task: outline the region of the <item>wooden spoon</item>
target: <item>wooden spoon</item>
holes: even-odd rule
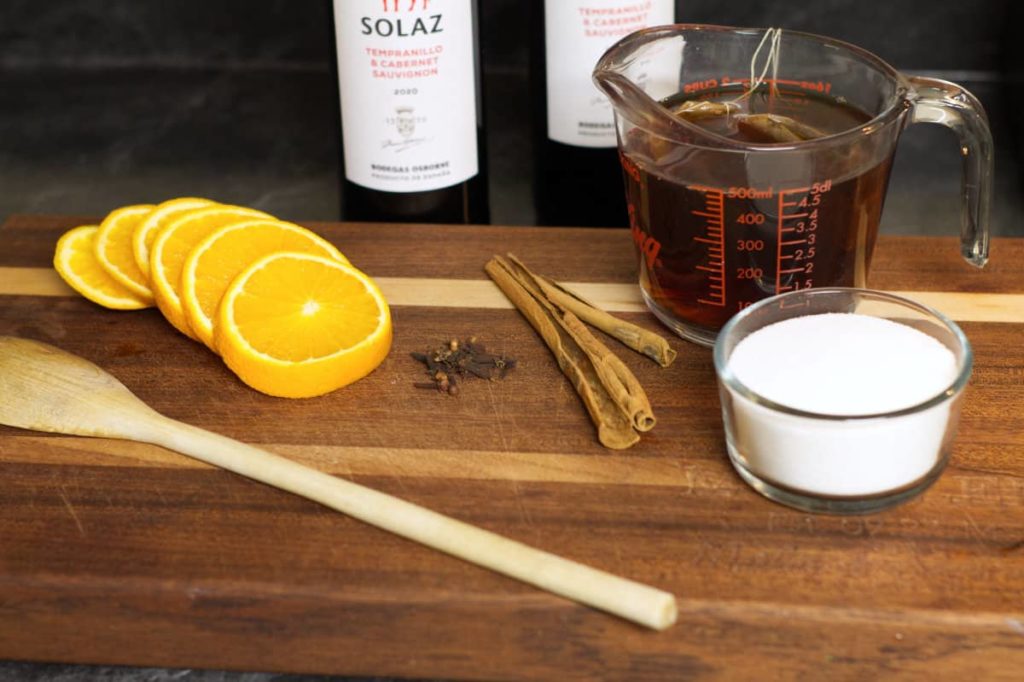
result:
[[[675,622],[678,608],[671,594],[544,552],[366,487],[327,474],[232,439],[167,418],[143,403],[115,378],[88,361],[40,342],[0,335],[0,423],[21,428],[60,433],[131,440],[155,444],[304,497],[388,531],[541,588],[660,631]]]

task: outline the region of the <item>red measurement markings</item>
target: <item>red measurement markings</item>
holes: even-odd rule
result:
[[[797,279],[799,274],[809,274],[814,265],[808,262],[808,253],[813,254],[808,245],[809,239],[809,222],[813,209],[808,207],[807,197],[811,187],[803,187],[779,191],[778,197],[778,223],[775,294],[797,289],[810,287],[810,280],[806,279],[802,282]],[[802,197],[795,201],[787,201],[787,196],[798,195]]]
[[[699,270],[706,272],[707,288],[706,296],[697,300],[701,304],[724,307],[726,303],[725,226],[724,192],[720,190],[695,188],[703,190],[705,197],[705,205],[702,211],[690,211],[694,215],[705,219],[705,230],[703,235],[694,237],[694,240],[706,245],[707,257],[704,264],[696,266]]]

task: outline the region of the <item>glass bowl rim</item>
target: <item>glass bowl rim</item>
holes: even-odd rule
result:
[[[822,287],[789,292],[769,297],[745,308],[731,318],[720,330],[713,348],[713,358],[717,378],[726,387],[755,404],[772,411],[796,417],[827,421],[846,422],[898,417],[918,413],[953,399],[966,385],[971,375],[973,366],[973,351],[969,341],[959,326],[949,317],[932,307],[904,297],[878,290],[853,287]],[[957,363],[957,373],[953,381],[943,390],[920,402],[904,408],[884,412],[844,415],[840,415],[803,410],[775,402],[761,395],[741,382],[728,367],[728,359],[725,355],[726,340],[733,334],[736,327],[756,312],[785,299],[812,296],[821,297],[838,294],[865,296],[907,308],[934,318],[950,331],[963,352]]]

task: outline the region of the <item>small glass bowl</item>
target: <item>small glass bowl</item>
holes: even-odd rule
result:
[[[968,340],[956,324],[938,311],[907,299],[882,292],[852,288],[803,289],[763,300],[740,311],[721,329],[714,347],[714,362],[717,373],[729,459],[740,476],[756,490],[769,499],[804,511],[843,514],[861,514],[879,511],[913,498],[931,485],[946,467],[959,418],[962,392],[971,374],[973,356]],[[757,330],[788,318],[825,313],[856,313],[882,318],[910,326],[938,340],[955,355],[956,377],[946,389],[913,406],[890,412],[841,416],[804,411],[780,405],[749,389],[730,370],[728,360],[739,342]]]

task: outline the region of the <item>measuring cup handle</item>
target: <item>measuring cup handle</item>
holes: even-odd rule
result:
[[[981,104],[970,92],[951,82],[925,77],[908,77],[914,91],[910,97],[912,107],[910,122],[938,123],[952,129],[958,137],[963,161],[961,220],[961,253],[968,262],[982,268],[988,260],[989,246],[989,221],[993,167],[993,143],[987,117]]]

